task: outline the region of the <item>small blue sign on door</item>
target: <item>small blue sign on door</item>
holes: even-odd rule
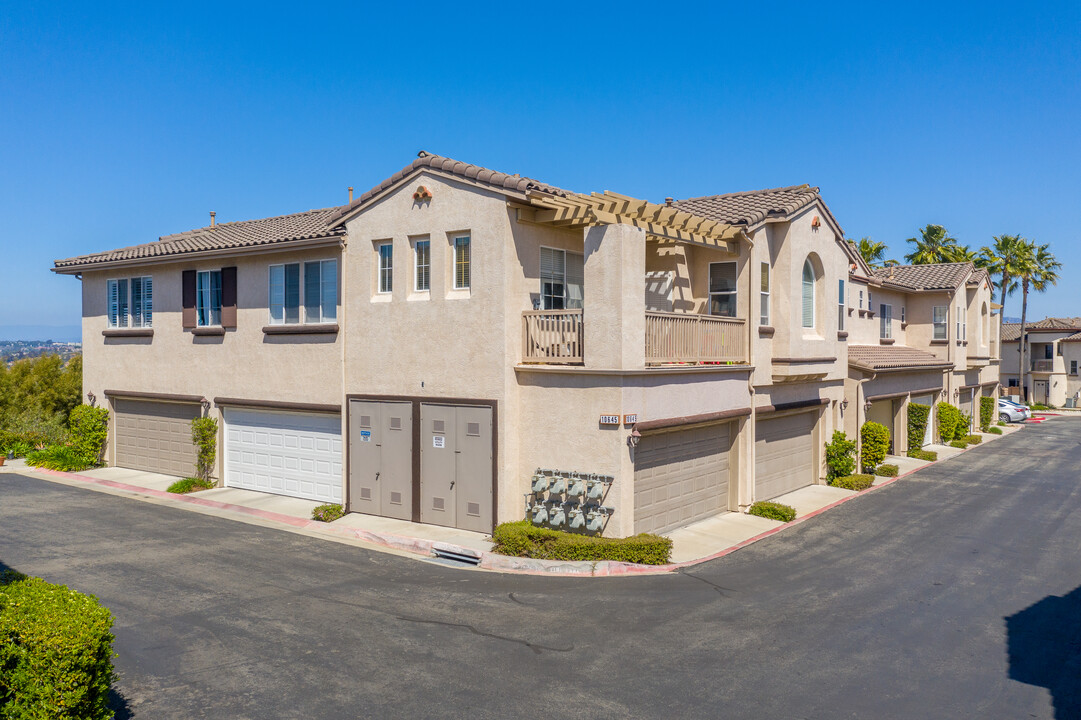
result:
[[[371,431],[367,430],[361,430],[361,442],[371,442]]]

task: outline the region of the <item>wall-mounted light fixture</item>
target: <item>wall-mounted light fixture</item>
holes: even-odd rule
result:
[[[864,410],[868,412],[871,408],[873,403],[869,400],[867,400],[864,404]]]
[[[840,407],[842,411],[846,410],[849,404],[849,402],[847,398],[846,398],[841,401],[840,406]]]
[[[201,401],[201,405],[203,410],[204,416],[207,416],[212,403],[208,399],[204,398]]]
[[[96,395],[91,391],[87,391],[87,397],[90,405],[95,407],[96,401]]]
[[[632,429],[631,433],[627,436],[627,443],[629,447],[633,449],[636,448],[642,435],[636,429]]]

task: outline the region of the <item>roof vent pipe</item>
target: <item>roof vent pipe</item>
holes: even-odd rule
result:
[[[353,200],[353,190],[354,190],[353,186],[349,186],[348,189],[348,195],[349,203],[351,204]]]
[[[214,211],[210,211],[210,216],[211,220],[210,227],[212,229],[215,227],[216,223],[216,212]]]
[[[665,199],[665,203],[667,207],[672,207],[674,200],[672,197],[666,197]]]

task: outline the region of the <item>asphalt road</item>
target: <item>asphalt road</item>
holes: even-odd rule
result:
[[[1073,718],[1081,716],[1081,420],[1057,419],[947,461],[735,553],[678,575],[605,579],[545,578],[464,571],[11,474],[0,475],[0,562],[96,595],[115,613],[122,716],[141,718],[675,718]]]

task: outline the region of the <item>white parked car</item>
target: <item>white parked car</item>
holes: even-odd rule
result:
[[[1031,411],[1026,407],[1005,399],[998,399],[998,412],[999,420],[1005,422],[1021,422],[1031,417]]]

